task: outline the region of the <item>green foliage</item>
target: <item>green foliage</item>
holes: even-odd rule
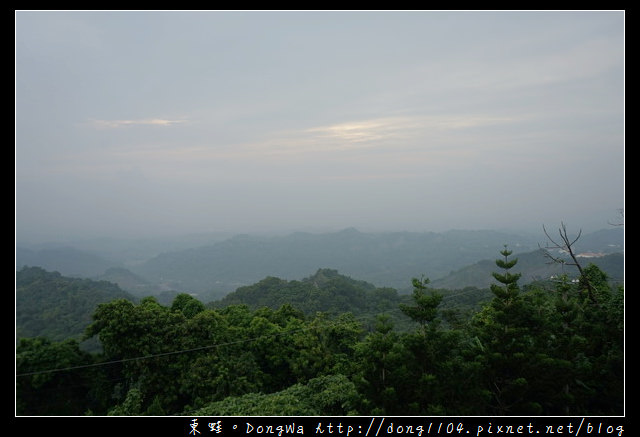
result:
[[[385,288],[379,289],[368,283],[351,279],[331,269],[320,269],[312,276],[299,281],[289,281],[273,277],[268,277],[253,285],[239,288],[219,301],[212,303],[213,308],[221,308],[232,305],[245,304],[254,309],[265,307],[276,309],[288,304],[307,315],[313,315],[318,312],[324,312],[334,315],[349,312],[359,315],[375,311],[381,308],[389,309],[397,305],[399,300],[397,292],[393,289]]]
[[[184,316],[190,319],[199,313],[206,309],[204,304],[195,298],[190,295],[185,293],[181,293],[176,296],[173,301],[171,307],[171,311],[177,311],[181,312]]]
[[[507,260],[510,253],[507,249],[501,252],[504,258],[497,264],[506,271],[493,276],[503,285],[493,285],[494,300],[475,316],[471,327],[478,344],[474,360],[479,364],[481,381],[491,398],[486,405],[485,414],[514,415],[530,415],[611,414],[622,411],[623,373],[621,294],[612,293],[606,277],[594,264],[583,270],[586,274],[576,284],[564,276],[546,288],[531,286],[524,295],[517,285],[518,275],[509,272],[517,263]],[[585,280],[597,291],[598,305],[587,297]],[[593,370],[601,365],[599,369],[599,377]]]
[[[52,342],[45,338],[22,339],[16,349],[16,372],[18,376],[16,380],[16,415],[82,415],[86,409],[95,406],[89,394],[94,372],[83,367],[93,363],[92,357],[87,353],[80,350],[77,340],[69,339],[59,342]],[[81,369],[77,371],[63,371],[67,369],[77,367]]]
[[[397,309],[403,298],[396,290],[388,288],[378,288],[366,282],[356,280],[340,274],[336,270],[328,269],[319,269],[315,274],[300,281],[289,281],[273,277],[268,277],[250,286],[241,287],[221,300],[209,303],[209,307],[222,310],[227,307],[238,305],[246,305],[251,311],[266,307],[274,310],[288,305],[308,317],[320,313],[325,313],[333,318],[345,313],[350,313],[362,320],[364,325],[373,325],[376,316],[381,312],[389,312],[395,318],[395,322],[399,325],[404,318]]]
[[[307,384],[295,384],[281,391],[266,394],[262,393],[251,393],[237,397],[228,397],[221,401],[211,403],[189,414],[192,415],[215,416],[341,416],[356,414],[353,408],[358,402],[358,394],[353,383],[346,376],[338,374],[311,379]]]
[[[112,416],[123,415],[128,416],[141,415],[142,413],[143,395],[140,389],[134,387],[129,390],[122,404],[117,405],[108,411],[108,415]]]
[[[252,287],[244,287],[225,303],[208,308],[190,294],[179,294],[167,306],[150,296],[137,302],[121,297],[97,304],[84,335],[100,342],[101,353],[83,352],[75,339],[22,338],[16,348],[16,406],[19,415],[268,415],[423,415],[618,415],[624,411],[624,289],[613,285],[595,264],[583,269],[584,277],[575,282],[566,277],[520,287],[517,259],[510,259],[511,252],[505,247],[496,265],[502,271],[493,275],[492,299],[483,305],[469,304],[465,309],[476,311],[445,318],[443,303],[449,291],[429,289],[427,278],[412,280],[413,294],[404,296],[346,278],[331,270],[321,270],[304,281],[285,281],[271,276]],[[34,285],[45,279],[41,271],[27,269],[22,279]],[[403,317],[392,316],[388,304],[393,303]],[[411,329],[398,329],[398,321],[412,325]],[[595,300],[585,295],[586,280]],[[266,305],[248,305],[252,298]],[[54,275],[46,281],[65,282]]]
[[[80,339],[84,330],[91,322],[91,316],[97,305],[118,298],[133,300],[131,295],[123,291],[116,285],[108,282],[64,277],[56,272],[48,272],[38,267],[24,267],[16,273],[16,327],[17,341],[21,338],[42,336],[54,340],[63,340],[69,338]]]
[[[429,295],[426,292],[429,279],[427,278],[418,279],[414,278],[412,281],[413,285],[413,297],[414,305],[400,304],[400,309],[414,321],[420,324],[422,330],[424,331],[428,325],[436,323],[436,319],[438,312],[437,308],[442,300],[443,296],[435,291],[431,291]]]
[[[492,272],[492,276],[502,285],[491,284],[491,290],[497,298],[494,301],[494,305],[498,307],[507,307],[517,300],[519,293],[519,287],[517,283],[522,274],[518,273],[514,274],[509,271],[517,264],[517,258],[510,260],[507,259],[512,253],[512,251],[507,250],[505,245],[505,249],[500,252],[504,259],[498,259],[495,261],[497,266],[505,271],[501,273]]]
[[[355,357],[359,374],[357,380],[359,389],[363,396],[364,404],[361,408],[376,414],[383,414],[394,411],[399,401],[395,388],[397,384],[400,371],[406,364],[407,355],[398,333],[393,330],[393,324],[388,315],[379,315],[377,321],[375,331],[370,333],[364,340],[357,345]]]

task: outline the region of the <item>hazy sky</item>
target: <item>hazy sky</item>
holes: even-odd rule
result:
[[[624,17],[623,11],[511,12],[372,11],[368,12],[121,11],[16,11],[15,154],[16,236],[54,239],[75,236],[145,236],[216,231],[247,232],[339,229],[440,231],[450,229],[493,229],[550,226],[554,229],[563,221],[576,227],[606,227],[624,205]]]

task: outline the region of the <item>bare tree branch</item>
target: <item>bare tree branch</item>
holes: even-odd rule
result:
[[[618,211],[620,216],[620,220],[621,221],[612,223],[613,222],[608,221],[609,224],[613,226],[624,226],[624,209],[622,208],[621,207]]]
[[[565,224],[561,221],[561,226],[558,230],[560,241],[557,241],[552,238],[547,231],[543,224],[543,230],[552,245],[547,247],[545,249],[557,249],[566,252],[570,257],[573,262],[569,263],[564,259],[559,257],[555,257],[547,251],[545,255],[553,261],[558,263],[575,266],[578,268],[581,278],[587,289],[589,299],[595,303],[594,289],[588,278],[584,273],[583,269],[578,260],[574,248],[574,244],[578,241],[581,236],[582,230],[580,229],[577,235],[573,240],[569,237]]]

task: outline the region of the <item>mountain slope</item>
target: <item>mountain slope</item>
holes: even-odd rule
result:
[[[56,271],[66,276],[93,277],[102,274],[108,269],[115,266],[115,263],[91,252],[83,251],[76,248],[75,247],[56,247],[34,250],[21,247],[16,247],[16,270],[26,266],[31,267],[40,267],[49,271]]]
[[[122,267],[113,267],[108,269],[101,275],[94,278],[95,280],[112,282],[116,284],[122,289],[138,297],[151,296],[156,296],[167,290],[158,285],[154,285],[127,269]]]
[[[451,231],[443,233],[415,233],[405,232],[368,234],[351,228],[337,233],[323,234],[296,233],[285,237],[266,238],[247,236],[238,236],[216,244],[188,250],[162,254],[131,270],[154,283],[162,282],[179,291],[199,293],[213,289],[223,292],[230,292],[241,286],[252,284],[268,276],[290,279],[299,279],[319,268],[335,269],[348,276],[362,279],[380,286],[401,289],[411,288],[411,278],[424,275],[433,278],[443,277],[452,270],[495,255],[506,243],[520,251],[537,248],[537,241],[531,237],[491,231]]]
[[[97,281],[66,277],[57,272],[50,272],[38,267],[26,267],[16,273],[16,338],[43,336],[55,341],[60,341],[70,337],[79,339],[90,322],[97,304],[120,298],[135,300],[132,295],[122,290],[115,284],[105,281]]]
[[[309,315],[319,312],[325,312],[333,314],[348,312],[359,315],[380,311],[395,310],[400,300],[396,290],[388,288],[378,288],[366,282],[353,279],[330,269],[319,269],[315,274],[302,280],[286,280],[274,277],[268,277],[252,285],[239,288],[218,301],[211,303],[215,307],[225,307],[231,305],[244,304],[253,309],[264,307],[276,309],[285,304],[289,304]]]
[[[515,254],[510,259],[518,258],[518,262],[511,271],[522,274],[519,284],[523,285],[534,281],[548,279],[554,275],[566,274],[574,278],[578,273],[577,267],[568,265],[562,266],[549,260],[545,255],[544,250],[537,250],[532,252]],[[490,273],[501,271],[494,262],[497,257],[491,259],[485,259],[452,272],[444,278],[432,281],[431,285],[435,288],[441,288],[453,290],[471,286],[485,288],[496,282]],[[605,271],[611,280],[617,282],[622,282],[624,277],[624,255],[619,252],[595,258],[581,258],[581,264],[585,267],[591,262]]]

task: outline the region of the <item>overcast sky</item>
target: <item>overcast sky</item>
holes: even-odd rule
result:
[[[606,228],[624,206],[624,11],[478,12],[402,11],[358,12],[272,12],[214,11],[174,12],[17,11],[15,15],[16,105],[15,182],[16,238],[62,239],[77,236],[147,236],[201,232],[244,232],[339,229],[440,231],[451,229],[555,228],[563,221],[576,228]]]

